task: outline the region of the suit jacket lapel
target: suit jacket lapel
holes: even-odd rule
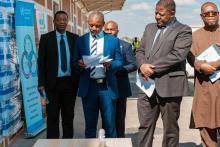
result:
[[[51,40],[52,44],[52,49],[53,49],[56,56],[56,61],[58,61],[58,48],[56,35],[56,31],[53,31],[51,38],[52,42]],[[58,65],[58,62],[57,63]]]
[[[108,49],[107,49],[109,41],[108,43],[107,39],[106,34],[104,34],[104,39],[103,37],[104,41],[103,52],[103,56],[109,55],[107,53]]]
[[[51,34],[49,39],[51,40],[51,45],[48,46],[52,48],[51,49],[54,53],[54,60],[53,58],[54,62],[55,66],[54,65],[55,71],[58,71],[58,57],[59,59],[58,54],[58,48],[56,35],[56,31],[53,31],[52,34]]]
[[[147,57],[150,57],[148,56],[152,55],[152,50],[154,39],[156,34],[158,29],[156,25],[155,26],[154,28],[153,28],[151,33],[149,37],[149,42],[150,44],[149,49],[147,53]],[[152,37],[153,35],[154,37]]]
[[[71,44],[75,41],[73,39],[72,41],[68,32],[66,32],[67,40],[69,48],[70,56],[71,59],[73,54],[73,50],[72,47],[73,49],[73,44]]]
[[[164,41],[165,40],[167,39],[169,35],[172,31],[174,26],[175,26],[175,21],[174,24],[171,25],[166,31],[163,35],[161,39],[158,43],[158,44],[154,50],[153,50],[151,55],[153,56],[157,53],[160,48],[161,45]]]
[[[83,48],[84,52],[83,50],[82,55],[90,55],[90,33],[87,33],[81,43],[83,44]]]

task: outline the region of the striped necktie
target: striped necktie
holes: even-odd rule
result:
[[[93,37],[93,38],[90,51],[90,55],[92,56],[97,54],[97,41],[95,37]],[[95,74],[95,68],[97,67],[93,66],[90,68],[90,76],[94,76]]]

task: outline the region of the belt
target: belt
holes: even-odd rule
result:
[[[106,83],[106,79],[105,78],[103,79],[92,79],[92,78],[90,79],[94,81],[98,84],[102,84]]]

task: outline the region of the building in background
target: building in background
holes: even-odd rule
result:
[[[37,24],[37,15],[38,11],[44,13],[48,32],[53,30],[54,29],[53,22],[53,17],[56,12],[60,10],[63,10],[67,12],[69,16],[69,23],[67,29],[69,31],[77,34],[81,36],[82,35],[86,32],[88,31],[87,18],[88,13],[95,10],[102,11],[105,13],[103,14],[113,11],[117,10],[121,10],[125,2],[125,0],[110,0],[112,1],[106,0],[34,0],[35,6],[35,33],[36,43],[38,46],[39,40],[39,27]]]
[[[86,14],[89,13],[84,8],[83,3],[78,0],[34,0],[35,6],[35,34],[36,44],[38,45],[40,38],[39,39],[40,34],[38,33],[40,33],[39,29],[42,29],[39,25],[38,21],[40,20],[36,18],[39,18],[38,14],[41,13],[41,18],[44,18],[44,20],[46,24],[45,26],[48,28],[44,29],[48,32],[52,31],[54,28],[53,21],[53,17],[56,12],[60,10],[63,10],[68,13],[69,17],[69,23],[67,29],[68,31],[73,32],[80,35],[84,34],[88,29],[87,22],[87,18]]]

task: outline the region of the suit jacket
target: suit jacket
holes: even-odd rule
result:
[[[151,48],[158,28],[156,23],[150,24],[146,26],[142,39],[140,46],[137,50],[136,54],[136,58],[138,69],[143,64],[148,63],[156,66],[155,70],[155,74],[150,77],[155,79],[155,85],[157,93],[162,97],[176,97],[183,96],[187,95],[188,85],[185,69],[186,60],[185,60],[191,46],[192,40],[192,33],[191,28],[178,22],[179,21],[175,20],[164,33],[162,38],[160,42],[158,42],[157,46],[151,52]]]
[[[115,74],[121,67],[122,69],[122,59],[120,51],[119,39],[111,35],[104,33],[104,50],[103,52],[104,56],[108,56],[109,54],[109,58],[113,59],[113,61],[111,61],[111,64],[109,70],[106,71],[106,79],[109,96],[113,99],[119,98],[118,97],[118,91],[116,78]],[[90,55],[90,33],[88,33],[84,35],[77,40],[77,49],[75,54],[74,61],[75,69],[79,71],[78,62],[79,59],[82,59],[82,56],[85,55]],[[78,96],[83,98],[88,95],[87,94],[89,86],[90,80],[90,68],[87,68],[80,72],[79,88],[78,92]]]
[[[132,46],[131,44],[126,42],[122,40],[120,40],[120,46],[123,62],[123,66],[121,70],[116,73],[117,77],[118,88],[119,94],[119,98],[126,98],[132,95],[129,79],[128,74],[129,73],[136,70],[137,69],[136,64],[135,58],[132,50]]]
[[[54,89],[56,85],[56,81],[58,72],[58,51],[56,35],[56,31],[54,31],[41,35],[40,44],[39,42],[38,59],[38,86],[43,86],[47,89],[49,90]],[[75,77],[75,73],[73,70],[73,54],[75,49],[76,43],[76,41],[78,37],[78,35],[66,31],[67,38],[69,46],[70,52],[70,61],[72,61],[70,65],[71,65],[71,76],[74,84],[76,81],[77,77]]]

